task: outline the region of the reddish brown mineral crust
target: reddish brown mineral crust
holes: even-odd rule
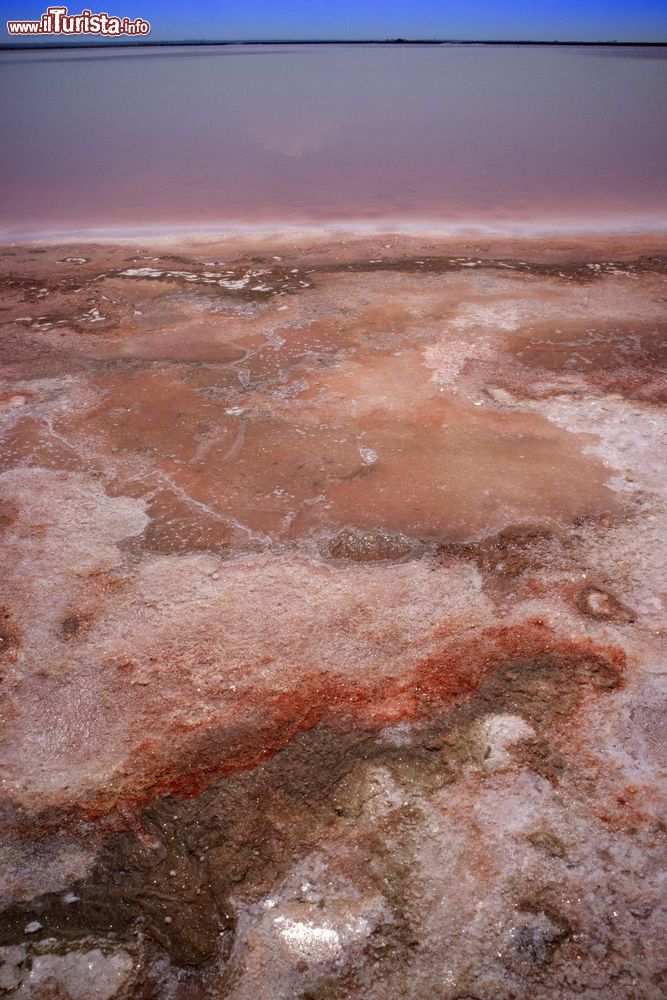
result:
[[[4,251],[0,503],[4,584],[0,625],[3,720],[3,910],[0,916],[0,983],[17,981],[19,996],[78,998],[72,971],[84,962],[121,984],[108,997],[333,997],[554,998],[569,995],[656,998],[662,994],[664,919],[659,904],[659,872],[664,851],[664,691],[664,366],[666,245],[657,238],[449,243],[410,237],[301,236],[195,241],[178,249],[122,244],[8,248]]]
[[[165,794],[188,797],[200,794],[211,782],[222,776],[253,768],[290,743],[296,735],[323,724],[334,730],[360,729],[370,733],[389,725],[428,720],[473,697],[488,676],[547,657],[557,670],[563,664],[576,675],[568,680],[568,685],[583,683],[575,679],[579,665],[589,663],[609,671],[610,687],[620,683],[626,659],[621,649],[597,647],[590,641],[570,642],[559,640],[540,620],[506,628],[493,628],[482,631],[466,642],[453,642],[436,655],[419,663],[407,679],[379,682],[373,685],[351,684],[312,672],[303,676],[298,690],[287,692],[245,690],[236,703],[247,715],[252,708],[258,712],[250,734],[244,732],[236,742],[225,737],[234,722],[210,721],[203,734],[183,726],[141,741],[113,780],[113,788],[100,795],[61,803],[60,809],[67,808],[80,818],[94,820],[121,810],[125,819],[128,804],[136,809]],[[569,692],[567,684],[563,691],[579,700],[580,692]],[[180,747],[178,759],[174,760],[174,747]],[[131,670],[130,663],[120,667]]]

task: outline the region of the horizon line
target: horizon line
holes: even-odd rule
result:
[[[397,38],[342,39],[338,38],[324,39],[225,39],[221,40],[197,39],[165,40],[157,39],[125,39],[97,41],[89,40],[82,41],[0,42],[0,51],[59,49],[74,49],[176,46],[216,46],[325,45],[466,45],[501,46],[523,45],[527,46],[626,47],[667,47],[667,41],[615,40],[472,39],[428,38]]]

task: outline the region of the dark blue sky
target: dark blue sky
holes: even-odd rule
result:
[[[79,0],[69,3],[69,13],[79,13],[83,7],[114,14],[146,18],[152,23],[152,39],[221,38],[385,38],[389,37],[520,38],[567,40],[630,40],[667,41],[667,0],[457,0],[340,0],[331,3],[312,0],[146,0]],[[9,18],[39,18],[48,3],[0,0],[0,12],[3,24]]]

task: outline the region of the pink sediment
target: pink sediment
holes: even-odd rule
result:
[[[39,246],[6,251],[0,499],[5,584],[0,632],[5,720],[3,796],[10,838],[40,836],[58,860],[57,877],[21,856],[11,872],[17,904],[0,928],[8,942],[38,893],[56,892],[92,861],[66,861],[63,840],[88,836],[95,852],[111,830],[137,830],[153,851],[145,817],[171,795],[191,817],[241,782],[256,783],[258,810],[246,831],[241,797],[228,816],[249,855],[263,839],[263,813],[291,846],[277,867],[305,864],[307,851],[339,850],[349,861],[380,828],[366,810],[375,793],[360,791],[359,830],[333,824],[330,843],[294,789],[328,776],[348,803],[369,778],[363,746],[393,796],[415,787],[425,833],[458,811],[473,851],[476,801],[502,812],[516,787],[517,808],[553,827],[564,822],[547,789],[556,787],[571,814],[586,817],[582,843],[617,832],[630,853],[631,828],[649,825],[663,795],[652,753],[661,714],[652,715],[664,629],[662,466],[666,251],[660,238],[456,243],[422,237],[268,238],[251,245],[240,236],[178,249],[115,245]],[[249,899],[270,888],[271,876],[249,864],[246,882],[220,859],[220,896],[206,911],[201,941],[151,918],[149,938],[178,965],[222,960],[211,914],[233,905],[253,925],[244,975],[275,960]],[[343,780],[317,741],[322,733],[355,757]],[[521,875],[486,861],[489,876],[470,874],[480,894]],[[541,916],[555,925],[549,957],[574,933],[545,902]],[[283,831],[285,802],[298,812],[303,844]],[[375,997],[352,950],[351,965],[362,978],[341,995]],[[286,959],[284,996],[297,995],[298,959]],[[202,995],[247,997],[252,987],[210,985]],[[529,996],[530,976],[518,970],[519,997]],[[327,815],[334,793],[327,787],[316,800]],[[432,899],[418,916],[426,922],[439,911]],[[54,910],[53,935],[69,923]],[[131,933],[116,913],[118,934]]]

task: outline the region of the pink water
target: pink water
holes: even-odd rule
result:
[[[190,48],[71,53],[16,52],[0,54],[0,152],[1,228],[5,237],[58,230],[330,223],[423,224],[455,229],[478,226],[503,231],[541,229],[667,229],[667,51],[519,47],[274,47],[258,48]]]

